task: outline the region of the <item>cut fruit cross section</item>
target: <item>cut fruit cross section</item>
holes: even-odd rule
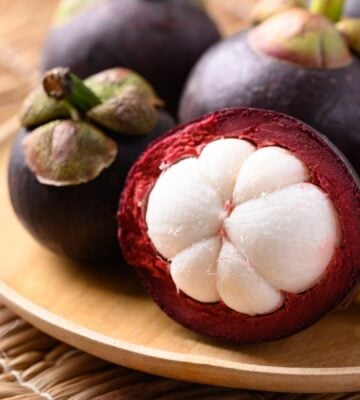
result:
[[[284,301],[283,292],[300,293],[313,287],[323,276],[341,239],[341,233],[337,213],[330,199],[324,191],[309,181],[310,177],[306,165],[287,150],[277,146],[257,148],[248,141],[241,139],[219,139],[206,145],[198,158],[188,157],[168,167],[160,176],[150,193],[146,213],[148,234],[157,252],[170,263],[170,274],[177,289],[199,302],[208,303],[221,301],[232,310],[249,315],[267,314],[281,307]]]

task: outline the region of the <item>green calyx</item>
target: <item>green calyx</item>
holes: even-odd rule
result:
[[[56,120],[41,126],[37,128],[25,137],[23,141],[23,147],[25,159],[28,167],[34,174],[40,183],[55,186],[63,186],[76,185],[88,182],[96,178],[103,170],[111,165],[117,154],[117,144],[105,135],[99,130],[92,126],[83,122],[75,122],[71,120]]]
[[[353,51],[360,55],[360,18],[345,18],[337,23],[336,26],[338,30],[343,36]]]
[[[86,113],[90,109],[100,104],[101,101],[92,90],[87,87],[76,75],[72,74],[68,68],[63,67],[59,67],[48,71],[44,74],[43,81],[43,87],[48,97],[58,101],[64,101],[68,106],[73,108],[80,112]]]
[[[121,68],[113,68],[91,76],[84,81],[85,85],[95,94],[100,98],[102,103],[112,99],[122,94],[122,91],[129,87],[136,87],[143,91],[151,103],[155,106],[162,107],[164,104],[162,100],[158,98],[152,86],[144,79],[139,75],[129,69]]]
[[[38,87],[31,92],[26,98],[20,111],[20,121],[23,127],[31,127],[40,125],[58,118],[65,118],[70,117],[69,107],[65,102],[59,101],[49,98],[42,87]]]
[[[144,135],[149,134],[157,124],[158,115],[155,107],[163,106],[163,102],[159,99],[150,85],[139,75],[127,69],[117,68],[107,70],[90,77],[83,82],[66,68],[58,67],[45,73],[43,81],[43,87],[34,90],[25,101],[20,114],[21,124],[26,127],[34,127],[53,120],[71,117],[76,120],[92,121],[113,132],[125,135]],[[125,108],[126,112],[120,111]]]
[[[306,0],[259,0],[254,7],[252,13],[252,21],[256,24],[260,23],[264,21],[270,17],[274,15],[294,7],[299,7],[306,8]]]
[[[27,165],[41,183],[55,186],[74,185],[90,181],[115,160],[118,145],[108,137],[106,133],[135,136],[150,134],[158,122],[158,113],[155,107],[163,105],[149,84],[140,76],[129,70],[119,68],[111,69],[95,75],[83,82],[67,69],[59,67],[49,71],[44,76],[43,85],[32,92],[25,101],[20,114],[20,119],[23,126],[32,130],[26,137],[24,144],[24,152]]]
[[[99,124],[113,131],[122,132],[131,132],[133,136],[145,135],[156,127],[158,115],[148,94],[138,86],[132,85],[128,85],[121,90],[121,94],[112,98],[104,103],[93,108],[88,112],[88,116]]]
[[[253,49],[265,55],[303,67],[314,68],[340,68],[351,64],[351,54],[345,41],[334,25],[329,19],[321,15],[315,14],[303,9],[298,8],[294,8],[273,16],[253,29],[248,36],[249,43]]]

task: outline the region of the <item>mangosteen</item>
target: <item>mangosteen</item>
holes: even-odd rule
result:
[[[131,169],[122,194],[118,216],[120,245],[127,262],[135,267],[152,297],[170,317],[191,330],[210,337],[239,343],[270,341],[290,335],[310,325],[348,299],[360,278],[360,186],[348,163],[329,141],[307,125],[289,116],[274,112],[256,109],[228,109],[214,113],[178,128],[148,147]]]
[[[124,66],[137,72],[151,83],[161,98],[166,102],[167,108],[176,112],[179,96],[188,73],[202,53],[220,37],[215,25],[196,1],[187,0],[62,0],[58,8],[53,26],[45,43],[42,65],[43,70],[62,65],[68,66],[82,78],[111,67]]]
[[[118,259],[120,252],[117,240],[116,213],[120,194],[127,173],[138,156],[150,142],[174,125],[172,120],[166,112],[156,108],[162,103],[149,84],[134,72],[120,68],[106,70],[87,79],[84,83],[66,68],[56,68],[45,74],[42,87],[35,89],[25,101],[21,116],[22,128],[14,142],[9,163],[8,179],[11,201],[16,214],[33,237],[51,250],[75,260],[95,263],[100,261]]]
[[[302,120],[325,134],[349,159],[360,172],[360,59],[351,53],[347,44],[332,22],[325,16],[304,9],[294,8],[275,15],[256,27],[233,36],[212,47],[199,61],[190,76],[182,97],[179,113],[181,121],[185,122],[214,110],[234,106],[257,107],[286,113]],[[340,15],[339,8],[332,11],[337,19]]]

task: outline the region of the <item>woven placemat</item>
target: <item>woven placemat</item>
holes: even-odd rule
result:
[[[15,400],[39,400],[43,399],[52,400],[281,400],[360,400],[360,393],[354,394],[318,394],[314,395],[261,393],[199,385],[157,377],[114,365],[89,355],[58,341],[39,331],[4,307],[0,305],[0,366],[1,370],[0,379],[0,399]]]

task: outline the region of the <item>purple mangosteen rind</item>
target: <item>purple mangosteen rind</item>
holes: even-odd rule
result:
[[[119,239],[123,254],[127,262],[135,267],[146,289],[163,311],[180,324],[200,334],[220,340],[238,343],[273,341],[293,334],[311,325],[346,301],[358,285],[360,277],[360,249],[358,245],[360,226],[360,180],[340,152],[329,140],[307,125],[291,117],[278,113],[256,109],[228,109],[213,113],[172,130],[167,135],[153,143],[142,155],[134,165],[129,174],[121,197],[118,214],[119,232]],[[201,303],[178,291],[170,277],[168,262],[157,253],[148,235],[145,217],[148,196],[165,165],[170,165],[180,159],[196,154],[196,148],[217,138],[242,138],[261,146],[278,145],[291,151],[310,169],[311,180],[330,196],[338,212],[343,236],[342,242],[327,268],[327,272],[314,287],[301,294],[287,294],[285,304],[273,313],[253,317],[233,311],[221,302],[209,304]]]
[[[46,70],[59,65],[67,65],[78,75],[83,78],[105,69],[120,65],[136,71],[151,83],[159,95],[165,102],[168,109],[175,113],[181,90],[188,74],[200,55],[211,45],[221,38],[215,25],[202,9],[189,0],[163,0],[159,1],[139,0],[118,1],[114,0],[82,0],[79,9],[61,12],[67,16],[61,19],[60,24],[56,23],[49,33],[43,52],[42,69]]]

